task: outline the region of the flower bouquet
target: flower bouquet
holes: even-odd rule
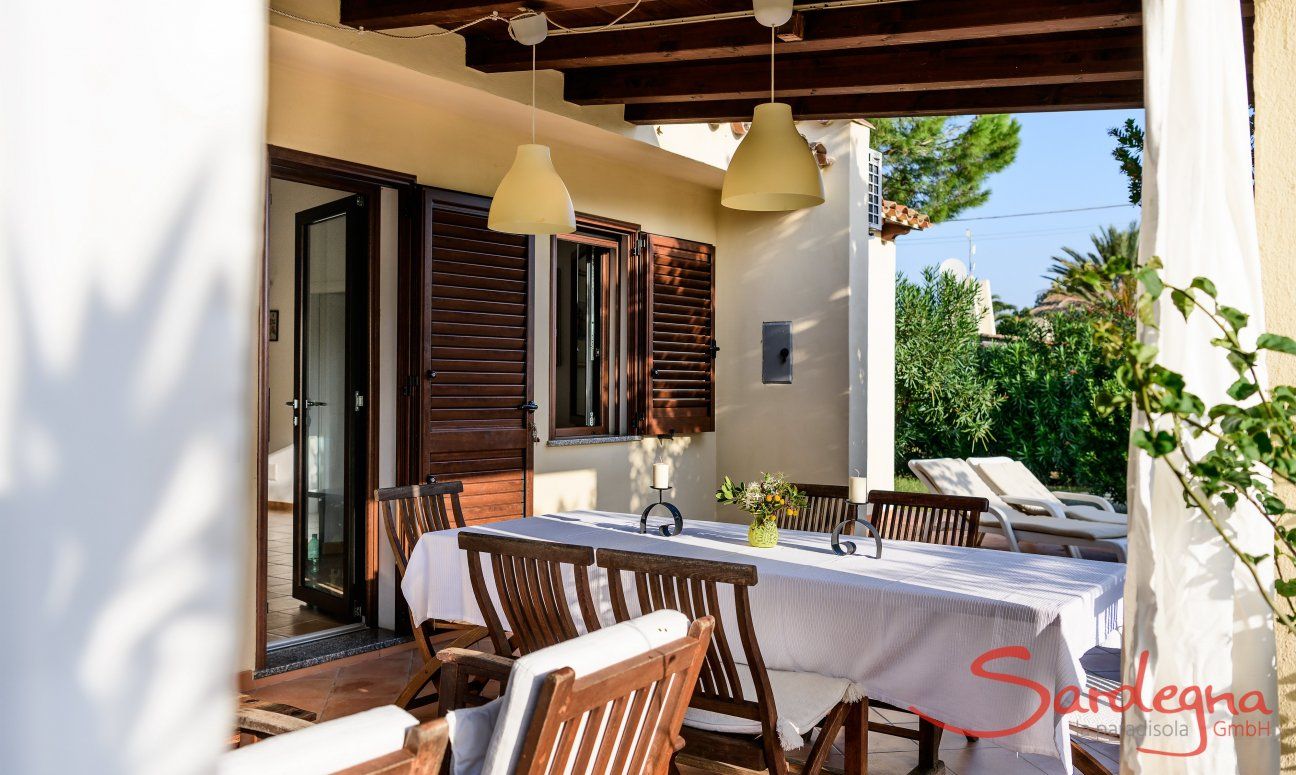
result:
[[[761,478],[748,483],[734,482],[726,476],[715,497],[719,503],[734,505],[751,515],[752,519],[748,532],[749,543],[754,547],[767,548],[775,546],[778,541],[777,521],[780,515],[796,516],[807,503],[807,496],[788,481],[784,475],[762,473]]]

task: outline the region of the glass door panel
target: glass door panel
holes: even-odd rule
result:
[[[337,615],[349,616],[353,559],[355,494],[351,484],[353,434],[351,417],[353,413],[351,368],[352,356],[349,300],[355,298],[355,289],[348,286],[351,269],[366,251],[365,221],[356,196],[298,213],[297,431],[298,493],[295,531],[294,596]]]

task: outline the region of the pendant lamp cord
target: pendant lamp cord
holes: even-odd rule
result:
[[[536,120],[535,116],[536,106],[536,46],[532,45],[531,90],[531,138],[532,144],[536,144]]]
[[[774,62],[775,56],[775,28],[771,27],[771,52],[770,65],[771,103],[775,102],[775,66]]]

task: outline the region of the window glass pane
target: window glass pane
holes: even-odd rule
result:
[[[604,264],[610,252],[605,247],[559,240],[555,257],[556,264],[554,423],[556,428],[596,428],[602,426],[604,405],[602,372],[603,340],[606,312],[604,305],[603,278]]]

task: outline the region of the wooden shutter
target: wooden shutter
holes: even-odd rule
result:
[[[642,262],[646,303],[645,327],[646,353],[643,383],[644,432],[650,434],[707,432],[714,430],[714,362],[717,349],[714,337],[714,247],[706,244],[656,235],[646,235],[644,256]]]
[[[425,188],[423,220],[424,242],[421,323],[422,370],[418,376],[422,386],[420,456],[422,482],[430,475],[441,481],[461,480],[465,486],[461,500],[466,521],[479,522],[523,517],[529,513],[532,463],[531,414],[525,406],[532,400],[530,369],[532,358],[531,329],[533,258],[531,238],[490,231],[487,227],[488,198]]]

